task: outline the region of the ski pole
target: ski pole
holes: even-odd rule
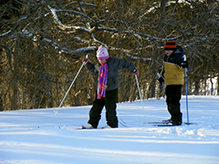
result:
[[[78,75],[83,67],[84,63],[83,62],[77,73],[71,84],[63,98],[58,108],[55,112],[55,116],[58,112],[58,111],[63,103],[67,95],[75,81]],[[86,58],[88,58],[88,55],[86,55]]]
[[[142,108],[144,112],[145,122],[146,120],[146,126],[148,126],[148,125],[145,112],[143,102],[141,93],[138,81],[137,75],[135,75],[135,79],[136,79],[137,86],[139,93],[140,98],[141,100]]]
[[[186,74],[187,70],[185,67],[184,69],[185,83],[185,87],[186,99],[186,103],[187,117],[187,124],[189,124],[189,118],[188,105],[188,99],[187,86],[187,75]],[[184,54],[184,61],[186,61],[186,57]]]
[[[185,85],[186,99],[186,103],[187,117],[187,124],[189,124],[189,118],[188,105],[188,99],[187,86],[187,79],[186,72],[186,68],[184,69],[185,79]]]

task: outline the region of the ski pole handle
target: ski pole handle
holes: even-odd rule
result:
[[[85,59],[84,57],[82,61],[85,66],[89,64],[88,57],[88,55],[86,55]]]
[[[162,76],[158,73],[157,72],[158,79]]]
[[[186,55],[183,55],[184,61],[186,61]],[[188,72],[188,68],[184,68],[186,72],[187,70]]]
[[[183,55],[184,61],[186,61],[186,55]]]

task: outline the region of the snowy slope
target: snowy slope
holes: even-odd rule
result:
[[[138,163],[147,164],[172,164],[177,162],[179,164],[219,164],[219,96],[189,96],[189,117],[191,122],[196,124],[174,127],[157,127],[148,123],[168,119],[169,115],[166,110],[165,99],[157,100],[152,99],[143,101],[144,110],[140,101],[123,103],[119,103],[117,107],[117,112],[119,119],[119,128],[115,129],[101,129],[105,124],[105,111],[103,110],[102,118],[99,125],[100,129],[84,130],[77,129],[87,122],[90,106],[63,108],[59,109],[58,114],[54,115],[56,108],[18,111],[0,112],[0,163],[3,164],[100,164],[134,164]],[[185,105],[185,96],[181,101],[181,106],[184,117],[184,122],[187,121]]]

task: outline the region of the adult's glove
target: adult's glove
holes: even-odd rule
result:
[[[139,71],[138,69],[134,69],[133,72],[134,75],[138,75]]]
[[[182,67],[184,68],[188,68],[188,62],[187,61],[183,61],[181,64]]]
[[[88,59],[86,58],[85,57],[82,61],[84,65],[88,65],[89,63]]]

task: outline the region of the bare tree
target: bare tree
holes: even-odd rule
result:
[[[163,96],[162,88],[156,81],[156,72],[162,71],[163,49],[166,40],[174,40],[184,48],[191,67],[188,76],[189,93],[194,94],[198,94],[203,88],[201,81],[205,82],[218,76],[218,66],[219,62],[218,51],[218,1],[173,1],[161,0],[160,2],[151,0],[149,1],[115,0],[111,1],[81,0],[65,0],[67,1],[55,0],[47,1],[41,0],[37,1],[29,0],[13,0],[9,1],[1,1],[0,12],[0,50],[1,55],[0,64],[1,76],[0,81],[1,85],[0,90],[1,95],[0,104],[1,110],[29,109],[34,108],[54,107],[58,106],[80,66],[82,58],[88,54],[91,62],[96,62],[95,54],[97,47],[101,44],[108,48],[110,55],[114,57],[127,59],[133,62],[141,72],[138,77],[142,92],[143,98],[158,97]],[[79,105],[91,104],[96,92],[96,87],[94,81],[96,77],[90,74],[86,69],[82,69],[80,75],[71,90],[64,103],[64,105],[74,106]],[[129,82],[124,84],[120,84],[119,101],[132,101],[139,98],[133,75],[120,72],[120,83]],[[156,95],[158,89],[161,94]],[[211,94],[215,94],[212,90]]]

